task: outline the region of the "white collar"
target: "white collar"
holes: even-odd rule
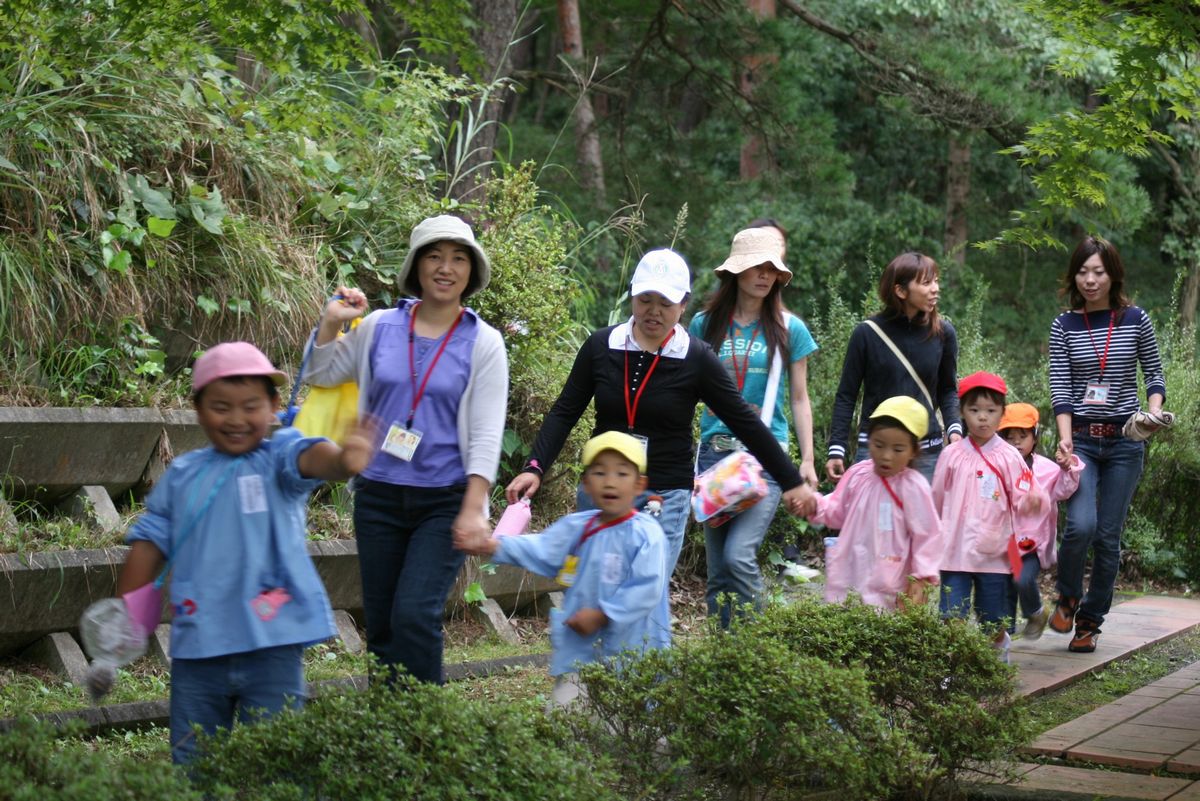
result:
[[[632,351],[636,352],[644,350],[633,338],[632,333],[633,317],[628,320],[612,328],[608,340],[609,349]],[[688,353],[690,339],[688,331],[679,324],[675,324],[674,333],[661,352],[663,357],[684,359]]]

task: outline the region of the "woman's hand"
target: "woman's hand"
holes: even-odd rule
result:
[[[948,441],[950,445],[962,439],[962,435],[956,432],[955,432],[948,435]]]
[[[1069,436],[1060,440],[1056,449],[1055,460],[1061,465],[1065,463],[1069,464],[1073,455],[1073,442]]]
[[[815,488],[818,486],[820,480],[815,470],[813,461],[810,459],[801,462],[799,466],[800,473],[810,487]]]
[[[508,503],[514,503],[523,498],[531,498],[540,488],[541,479],[535,472],[524,472],[516,476],[506,487],[505,496]]]
[[[324,318],[341,324],[362,316],[368,305],[366,296],[360,289],[340,286],[334,292],[335,297],[329,301],[324,311]]]
[[[462,508],[451,527],[451,531],[455,547],[468,552],[475,553],[486,551],[486,545],[491,539],[491,528],[481,510],[470,508]]]
[[[844,459],[836,458],[827,460],[825,467],[827,477],[834,483],[837,483],[845,472]]]
[[[781,499],[790,513],[796,516],[807,516],[815,512],[816,501],[813,489],[805,484],[801,484],[783,493]]]

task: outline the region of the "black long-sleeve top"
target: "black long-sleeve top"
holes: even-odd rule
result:
[[[626,390],[642,385],[656,353],[624,349],[629,322],[595,331],[580,349],[562,391],[543,422],[531,452],[530,465],[545,473],[555,461],[569,434],[591,401],[595,401],[596,419],[593,436],[613,429],[648,438],[648,484],[654,490],[689,489],[693,486],[693,424],[697,403],[705,403],[730,429],[786,492],[804,482],[798,471],[750,405],[740,395],[728,372],[708,344],[691,336],[679,325],[641,395],[633,430],[627,427]],[[625,384],[626,353],[628,357],[630,382]]]
[[[928,407],[923,393],[904,366],[878,335],[864,322],[857,325],[851,334],[835,399],[828,446],[828,459],[845,459],[855,404],[861,387],[863,397],[858,429],[860,443],[864,441],[870,415],[883,400],[898,395],[910,396]],[[888,335],[910,362],[941,410],[948,433],[962,434],[956,376],[958,346],[955,328],[943,318],[941,335],[930,337],[928,326],[913,322],[903,314],[883,313],[869,317]],[[943,433],[931,408],[926,442],[940,440]]]

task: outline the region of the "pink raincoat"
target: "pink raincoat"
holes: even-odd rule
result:
[[[1064,501],[1071,497],[1078,487],[1080,475],[1085,466],[1077,456],[1072,455],[1072,462],[1065,471],[1053,460],[1035,453],[1033,457],[1033,471],[1036,482],[1046,493],[1052,502],[1046,505],[1041,514],[1034,516],[1038,532],[1032,537],[1037,543],[1037,551],[1041,568],[1045,571],[1057,563],[1057,540],[1058,502]]]
[[[1018,450],[994,434],[977,452],[968,436],[946,447],[939,457],[931,489],[935,505],[939,511],[945,544],[941,567],[942,571],[1012,574],[1008,554],[1008,543],[1015,532],[1018,538],[1036,536],[1038,513],[1030,514],[1029,506],[1034,496],[1041,497],[1043,511],[1050,505]]]
[[[825,600],[834,603],[843,601],[851,590],[857,592],[866,603],[888,609],[896,608],[898,595],[906,591],[911,577],[938,585],[943,544],[940,525],[928,484],[918,472],[910,468],[887,480],[891,493],[874,469],[874,462],[867,460],[851,465],[830,495],[817,494],[818,508],[810,521],[841,530],[836,545],[827,551]]]

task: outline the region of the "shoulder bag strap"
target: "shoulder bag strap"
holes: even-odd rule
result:
[[[898,347],[873,320],[868,319],[864,321],[879,337],[898,359],[921,390],[926,401],[933,411],[941,429],[943,436],[945,435],[945,426],[941,410],[934,402],[928,389],[909,361]]]

